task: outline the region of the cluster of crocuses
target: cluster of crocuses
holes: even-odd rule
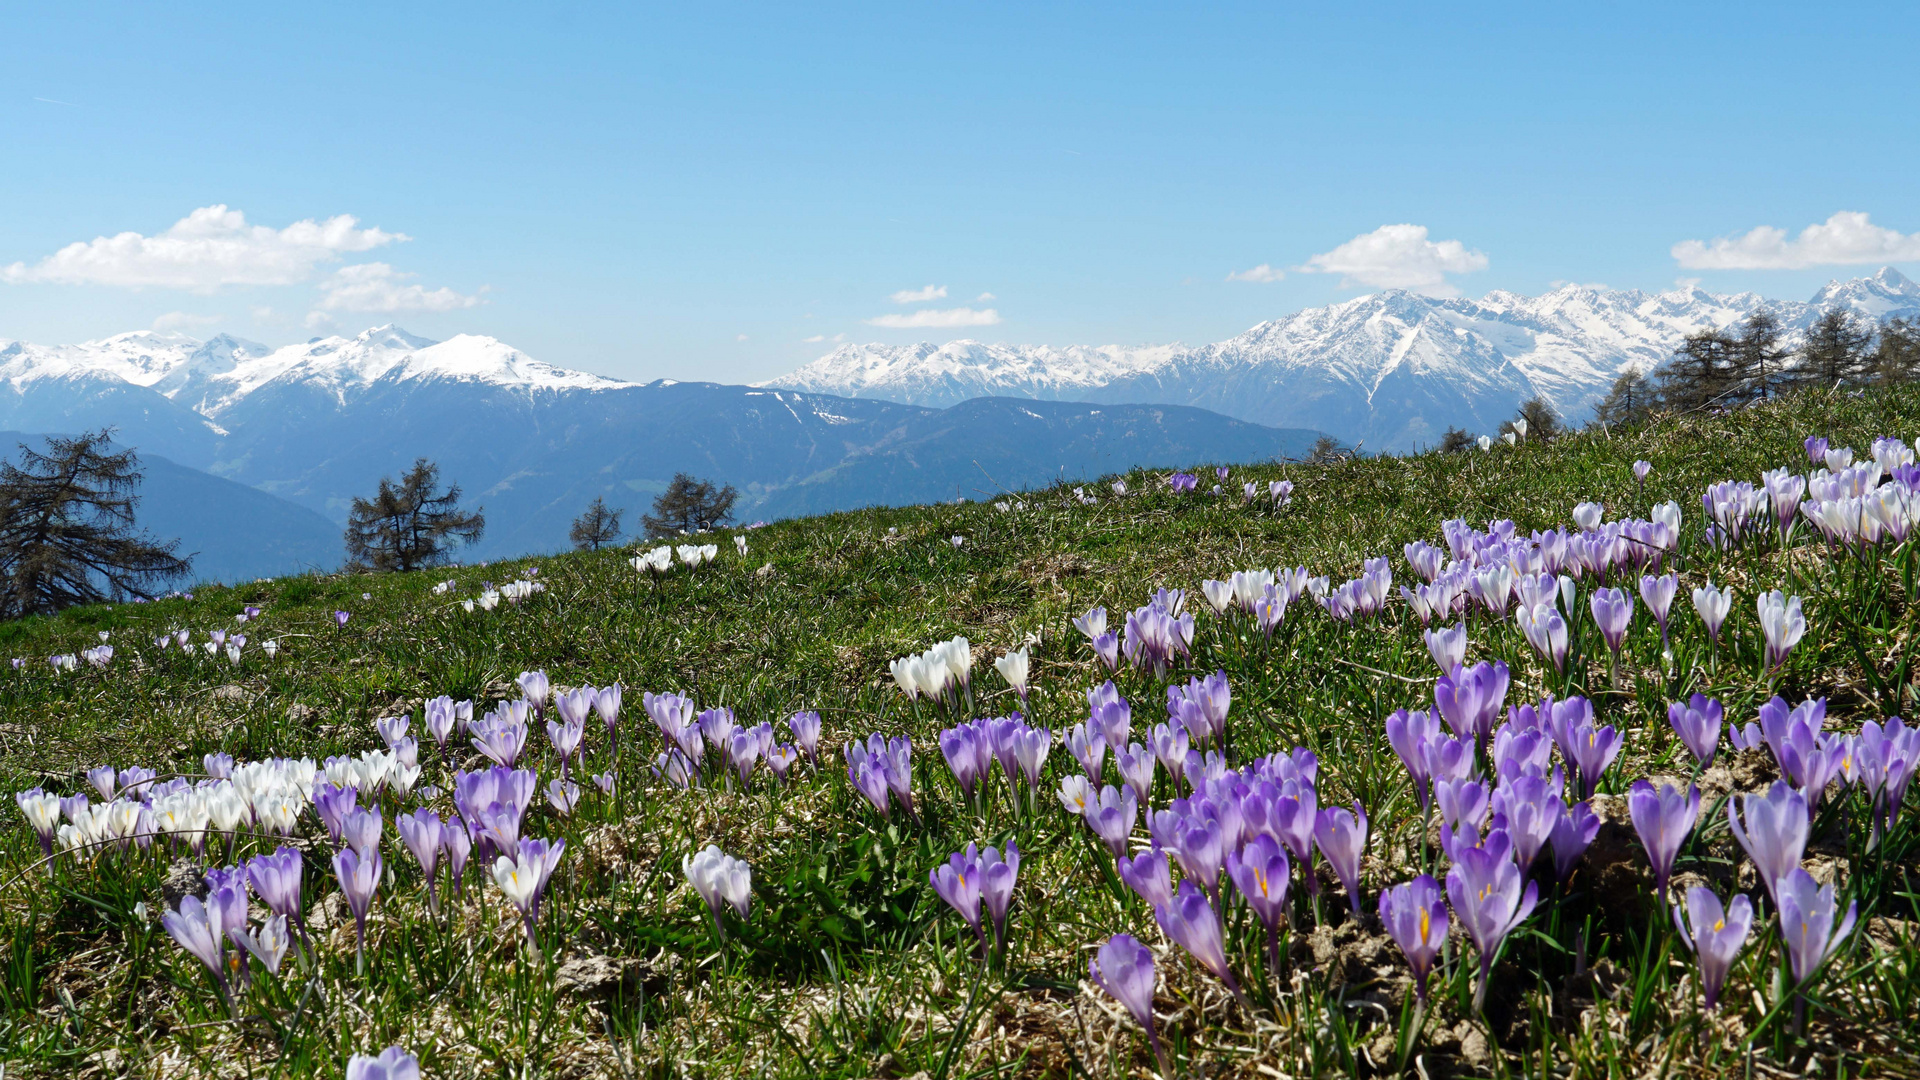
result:
[[[1726,727],[1727,740],[1736,751],[1766,748],[1773,757],[1785,784],[1797,791],[1811,814],[1834,789],[1859,788],[1869,805],[1870,850],[1896,818],[1920,762],[1920,731],[1894,715],[1883,722],[1867,719],[1855,735],[1826,732],[1826,698],[1809,699],[1794,707],[1777,695],[1759,707],[1756,721]],[[1725,712],[1717,701],[1695,694],[1688,702],[1669,705],[1669,721],[1704,769],[1712,760]]]
[[[1107,613],[1105,607],[1095,607],[1073,621],[1074,627],[1087,637],[1095,652],[1110,670],[1117,671],[1122,657],[1136,669],[1154,672],[1156,678],[1163,677],[1176,658],[1190,657],[1195,627],[1193,616],[1185,610],[1185,590],[1161,588],[1155,592],[1148,603],[1128,614],[1123,627],[1123,638],[1107,630]]]
[[[161,782],[150,768],[101,766],[88,771],[88,782],[101,801],[93,802],[85,792],[62,797],[33,788],[14,796],[48,857],[57,849],[87,860],[107,851],[147,851],[157,838],[170,850],[204,854],[210,841],[223,839],[229,848],[243,835],[291,835],[307,805],[318,767],[309,759],[278,759],[237,765],[225,754],[205,755],[206,777],[195,781],[180,776]]]
[[[975,719],[940,731],[938,738],[940,749],[967,801],[984,806],[993,765],[999,763],[1009,799],[1013,806],[1034,807],[1042,769],[1055,740],[1050,729],[1030,727],[1018,711],[1007,716]],[[888,761],[896,760],[910,767],[910,743],[903,737],[888,742],[876,733],[864,747],[857,743],[847,746],[850,780],[882,814],[888,813]]]
[[[1316,850],[1326,858],[1356,911],[1360,902],[1359,875],[1369,827],[1362,808],[1320,808],[1316,788],[1318,758],[1303,748],[1258,759],[1241,769],[1228,768],[1223,751],[1232,692],[1224,674],[1168,688],[1168,717],[1147,735],[1152,747],[1130,740],[1131,709],[1110,683],[1089,690],[1089,719],[1068,733],[1068,745],[1084,771],[1062,780],[1059,799],[1108,848],[1120,880],[1152,909],[1158,927],[1245,1003],[1226,951],[1223,922],[1230,905],[1243,902],[1267,931],[1269,964],[1278,964],[1278,933],[1287,916],[1290,884],[1296,870],[1309,893],[1319,889],[1311,864]],[[1149,804],[1159,767],[1168,771],[1168,808],[1154,811]],[[1104,783],[1106,747],[1126,747],[1113,755],[1121,786]],[[1133,854],[1143,806],[1148,842],[1144,850]],[[1112,987],[1125,982],[1116,971],[1105,977],[1096,961],[1095,978]],[[1168,857],[1181,868],[1182,881],[1174,888]]]
[[[1201,591],[1216,614],[1246,616],[1266,636],[1270,636],[1284,621],[1287,609],[1309,590],[1310,575],[1304,566],[1289,570],[1274,571],[1262,569],[1235,571],[1225,580],[1208,579],[1202,582]]]
[[[924,652],[895,659],[888,667],[896,686],[915,704],[923,697],[930,703],[948,709],[951,715],[961,715],[971,706],[971,678],[973,659],[971,645],[965,637],[958,636],[933,646]]]
[[[1294,488],[1293,482],[1286,480],[1276,480],[1267,482],[1265,493],[1276,509],[1285,507],[1290,501]],[[1256,482],[1248,481],[1242,483],[1242,496],[1243,502],[1250,504],[1256,501],[1261,495],[1261,488]]]
[[[1781,469],[1762,478],[1779,516],[1779,538],[1783,544],[1789,541],[1794,520],[1792,505],[1783,506],[1783,496],[1797,503],[1803,486],[1807,499],[1798,505],[1799,513],[1833,549],[1859,553],[1886,543],[1903,543],[1920,517],[1920,466],[1916,466],[1914,451],[1899,439],[1879,438],[1870,447],[1870,459],[1856,464],[1851,448],[1831,448],[1823,437],[1806,441],[1807,456],[1816,468],[1802,480]],[[1775,495],[1776,484],[1783,494]]]
[[[1198,477],[1192,473],[1174,472],[1168,476],[1166,482],[1173,493],[1179,494],[1194,491],[1198,484]]]
[[[777,744],[771,722],[741,728],[732,709],[724,706],[697,711],[693,700],[677,693],[643,693],[644,708],[665,739],[665,748],[655,758],[653,773],[673,786],[684,789],[722,781],[749,789],[757,763],[764,760],[776,782],[784,785],[794,764],[804,758],[817,768],[821,722],[817,711],[799,711],[786,720],[794,742]]]

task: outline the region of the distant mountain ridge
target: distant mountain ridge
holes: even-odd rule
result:
[[[488,514],[485,537],[465,558],[492,558],[564,547],[570,522],[596,495],[627,511],[629,528],[676,471],[686,471],[740,488],[742,520],[981,496],[1128,469],[1304,456],[1320,432],[1272,429],[1185,406],[1061,403],[982,399],[943,409],[791,391],[685,382],[628,383],[546,365],[495,339],[464,335],[439,343],[386,326],[276,349],[224,335],[202,342],[179,335],[139,332],[78,346],[42,347],[9,342],[0,348],[0,425],[37,433],[115,426],[119,442],[253,488],[342,523],[353,500],[424,455]]]
[[[1261,323],[1232,339],[1205,346],[1018,346],[962,340],[942,345],[848,344],[788,375],[759,384],[941,407],[984,394],[1050,400],[1179,403],[1273,426],[1312,426],[1373,450],[1399,452],[1434,443],[1449,425],[1490,433],[1526,399],[1540,394],[1570,421],[1582,422],[1618,375],[1629,368],[1646,372],[1665,362],[1687,333],[1730,326],[1762,307],[1775,313],[1791,334],[1804,330],[1824,310],[1837,306],[1871,319],[1920,315],[1920,286],[1890,267],[1870,277],[1830,282],[1805,303],[1771,300],[1752,293],[1717,295],[1692,287],[1656,294],[1569,284],[1537,298],[1497,290],[1479,299],[1440,299],[1394,289]]]

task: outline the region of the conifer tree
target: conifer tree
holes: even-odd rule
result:
[[[732,508],[738,497],[737,491],[730,485],[716,489],[710,481],[698,479],[685,472],[675,474],[665,491],[656,497],[650,513],[642,517],[642,524],[649,537],[657,539],[682,533],[704,532],[723,524],[731,518]]]
[[[51,613],[69,606],[129,597],[149,597],[154,586],[191,572],[191,559],[175,555],[178,541],[162,543],[135,529],[136,492],[142,476],[134,450],[112,451],[108,429],[73,437],[47,437],[43,451],[20,444],[18,462],[0,465],[0,618]]]
[[[616,541],[620,536],[622,510],[608,509],[602,496],[597,496],[584,513],[573,521],[570,531],[570,538],[577,550],[597,550]]]
[[[402,572],[447,563],[460,543],[472,544],[483,534],[485,523],[483,511],[464,512],[458,507],[461,491],[457,484],[440,491],[438,465],[420,457],[398,483],[383,477],[374,499],[354,498],[345,536],[349,569],[385,572]]]
[[[1920,376],[1920,322],[1909,318],[1892,318],[1881,323],[1876,347],[1870,359],[1870,370],[1875,380],[1884,386],[1911,381]]]
[[[1629,369],[1617,376],[1608,393],[1596,407],[1594,421],[1612,426],[1623,426],[1642,422],[1650,416],[1656,403],[1655,389],[1651,381],[1638,370]]]
[[[1859,382],[1869,373],[1873,356],[1871,349],[1874,335],[1871,325],[1860,321],[1843,309],[1833,308],[1823,313],[1809,329],[1800,351],[1800,362],[1791,374],[1793,387],[1829,387]]]

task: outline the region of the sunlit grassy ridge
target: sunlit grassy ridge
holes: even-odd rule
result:
[[[613,550],[401,576],[285,579],[0,626],[0,655],[26,658],[22,671],[0,670],[0,787],[82,791],[84,770],[102,762],[195,776],[202,754],[328,756],[380,747],[372,722],[442,694],[493,704],[522,670],[545,669],[557,684],[626,686],[619,761],[590,723],[588,765],[621,775],[613,799],[589,789],[570,820],[537,799],[522,832],[570,843],[539,929],[546,960],[529,959],[491,881],[470,867],[465,901],[442,922],[427,914],[417,868],[387,830],[393,880],[375,903],[366,977],[355,976],[351,922],[323,937],[319,969],[256,988],[238,1025],[227,1020],[202,969],[158,927],[163,855],[33,870],[39,848],[17,814],[0,837],[5,956],[0,1048],[10,1074],[337,1075],[347,1055],[397,1043],[419,1052],[430,1076],[1135,1074],[1153,1064],[1140,1030],[1103,994],[1083,988],[1090,949],[1122,929],[1163,947],[1151,913],[1112,879],[1112,861],[1045,791],[1037,815],[998,801],[969,810],[939,755],[934,715],[913,710],[887,676],[887,661],[959,633],[973,641],[976,715],[1003,715],[1016,704],[989,659],[1033,641],[1032,720],[1058,731],[1086,717],[1085,689],[1106,677],[1069,618],[1102,604],[1119,620],[1161,585],[1189,589],[1198,622],[1193,664],[1169,677],[1228,672],[1234,762],[1301,744],[1319,753],[1321,805],[1363,802],[1375,829],[1362,882],[1367,902],[1423,865],[1419,814],[1381,725],[1394,708],[1431,706],[1433,669],[1412,616],[1396,596],[1383,620],[1343,626],[1302,600],[1271,644],[1204,609],[1197,585],[1237,569],[1302,565],[1339,583],[1380,554],[1411,584],[1401,544],[1439,538],[1442,519],[1512,518],[1522,531],[1566,524],[1576,501],[1603,501],[1620,518],[1673,498],[1685,510],[1672,672],[1642,610],[1615,690],[1602,660],[1554,679],[1509,623],[1472,622],[1469,660],[1504,659],[1515,673],[1510,702],[1581,690],[1628,741],[1601,790],[1615,797],[1642,775],[1690,776],[1692,765],[1664,722],[1668,699],[1708,691],[1741,723],[1769,693],[1829,696],[1830,730],[1902,709],[1912,617],[1899,559],[1827,561],[1816,546],[1721,555],[1699,543],[1703,488],[1786,464],[1804,472],[1806,434],[1863,450],[1878,435],[1920,435],[1920,393],[1812,394],[1738,411],[1461,455],[1233,468],[1224,496],[1170,493],[1159,475],[1128,475],[1126,496],[1092,484],[1090,507],[1064,487],[988,503],[859,511],[753,529],[743,558],[722,534],[717,562],[649,579]],[[1915,852],[1909,819],[1870,857],[1826,818],[1822,858],[1862,903],[1862,930],[1819,987],[1804,1037],[1775,1010],[1772,951],[1750,942],[1717,1017],[1700,1019],[1689,959],[1656,903],[1630,827],[1612,826],[1565,897],[1554,893],[1506,949],[1484,1020],[1464,1008],[1472,955],[1459,945],[1415,1051],[1434,1073],[1709,1073],[1746,1065],[1862,1076],[1911,1070],[1917,956],[1910,936]],[[1296,900],[1283,971],[1265,971],[1258,927],[1242,912],[1228,922],[1251,1016],[1175,947],[1160,954],[1162,1030],[1182,1068],[1196,1074],[1336,1075],[1392,1069],[1406,1018],[1406,964],[1376,928],[1344,920],[1339,885],[1323,871],[1325,901]],[[662,742],[640,707],[641,690],[679,691],[754,724],[812,707],[825,717],[823,769],[797,768],[784,791],[761,769],[749,790],[673,791],[647,771]],[[1012,838],[1024,853],[1006,963],[983,971],[966,930],[930,889],[926,873],[958,847]],[[880,819],[850,788],[838,748],[873,731],[912,736],[918,818]],[[680,857],[712,842],[754,866],[753,912],[722,945],[680,873]],[[1734,770],[1709,796],[1680,868],[1727,891],[1742,879],[1716,794],[1759,785],[1723,745]],[[1773,586],[1805,597],[1809,632],[1770,687],[1761,679],[1753,593]],[[265,609],[243,632],[283,646],[272,661],[250,648],[240,664],[153,647],[163,631],[228,629],[245,604]],[[1711,658],[1684,591],[1711,576],[1739,590],[1726,646]],[[460,601],[537,568],[546,593],[489,612],[461,610]],[[1164,717],[1165,681],[1122,669],[1137,733]],[[556,967],[589,956],[625,977],[595,991],[556,991]],[[117,651],[107,669],[56,674],[45,658],[95,644],[104,630]],[[1297,486],[1285,509],[1241,501],[1237,485],[1286,477]],[[337,894],[320,833],[305,877],[309,903]],[[1049,787],[1078,766],[1057,747],[1046,766]],[[522,761],[554,775],[538,731]],[[422,784],[449,786],[429,744]],[[1641,457],[1655,466],[1643,489],[1629,469]]]

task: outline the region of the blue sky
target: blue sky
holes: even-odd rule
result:
[[[1803,298],[1828,279],[1870,272],[1884,261],[1920,273],[1920,85],[1911,77],[1920,19],[1912,5],[1751,5],[1724,11],[1664,4],[1375,7],[1252,5],[444,5],[166,7],[71,4],[8,14],[0,113],[0,336],[55,344],[156,325],[281,343],[391,321],[430,336],[491,333],[551,362],[632,378],[761,379],[790,369],[845,341],[998,340],[1052,344],[1221,340],[1259,321],[1390,284],[1475,296],[1496,287],[1535,294],[1565,280],[1658,290],[1695,277],[1705,288]],[[946,294],[893,301],[930,285]]]

